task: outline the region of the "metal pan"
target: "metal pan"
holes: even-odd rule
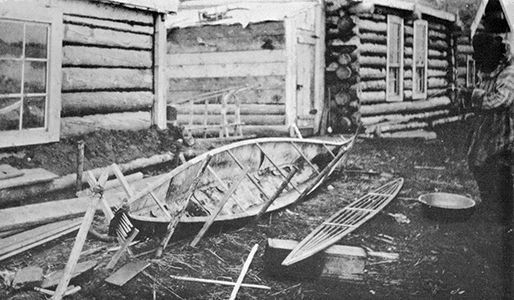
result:
[[[470,198],[457,194],[437,192],[439,193],[432,193],[421,195],[418,200],[423,204],[423,212],[426,217],[437,220],[450,222],[457,221],[465,221],[474,213],[476,205],[476,201]]]

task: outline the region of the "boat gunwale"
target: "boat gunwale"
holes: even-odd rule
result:
[[[206,159],[209,155],[214,156],[220,153],[233,149],[241,147],[260,143],[289,142],[314,144],[341,147],[351,142],[352,138],[346,139],[339,142],[315,139],[305,138],[275,137],[268,137],[266,138],[261,138],[245,140],[221,146],[203,153],[180,165],[169,172],[161,175],[154,181],[148,185],[129,199],[129,204],[148,194],[147,190],[152,186],[152,190],[163,184],[188,168]],[[168,219],[156,217],[148,217],[139,215],[129,212],[128,214],[132,219],[143,222],[164,223],[169,223]],[[187,217],[183,216],[179,222],[188,223],[204,222],[205,216],[191,217]],[[226,218],[220,217],[215,221],[225,221],[252,216],[250,214],[244,213],[228,215],[226,215],[234,218]],[[272,210],[276,210],[293,203],[294,201],[289,202]]]

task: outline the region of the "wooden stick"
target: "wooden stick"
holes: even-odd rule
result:
[[[106,267],[107,270],[113,269],[115,265],[120,258],[124,251],[128,249],[129,246],[135,238],[139,232],[138,228],[134,228],[130,236],[120,245],[120,249],[115,253]]]
[[[230,188],[224,195],[214,212],[210,215],[208,220],[204,224],[202,228],[193,240],[190,245],[194,248],[200,240],[202,238],[213,223],[220,212],[228,200],[236,190],[241,182],[246,176],[249,170],[250,169],[246,168],[241,175],[239,175]]]
[[[298,168],[294,167],[293,166],[293,170],[289,173],[287,177],[281,184],[273,195],[263,206],[259,212],[255,217],[255,221],[257,221],[265,214],[267,210],[275,200],[279,197],[282,192],[290,182],[294,176],[298,171]]]
[[[100,199],[102,211],[104,215],[107,225],[109,225],[111,220],[113,219],[114,215],[109,205],[104,197],[100,197],[102,198]],[[90,170],[86,172],[87,180],[89,185],[92,190],[98,185],[98,183],[93,174]]]
[[[65,292],[63,296],[66,296],[71,295],[81,290],[81,287],[79,286],[69,286],[69,289]],[[50,290],[38,287],[34,287],[34,290],[47,295],[52,296],[56,293],[55,292]]]
[[[206,283],[219,284],[221,285],[234,286],[236,283],[230,281],[226,281],[207,279],[197,278],[178,276],[172,275],[168,275],[173,279],[187,281],[193,282]],[[243,283],[242,282],[241,287],[255,288],[258,289],[270,290],[272,289],[268,286],[253,284],[247,284]]]
[[[258,183],[255,179],[255,178],[250,175],[252,174],[246,173],[247,176],[252,183],[256,186],[266,199],[267,200],[269,200],[269,198],[263,188]],[[227,153],[231,156],[238,166],[243,170],[245,169],[241,162],[236,158],[230,149],[227,149]]]
[[[229,189],[229,188],[226,183],[222,180],[212,167],[208,166],[207,168],[209,172],[213,175],[216,180],[221,186],[222,191],[225,192]],[[237,206],[243,210],[245,209],[237,202],[240,200],[240,199],[234,196],[232,197],[236,200],[235,202]]]
[[[297,143],[292,142],[291,143],[293,146],[302,157],[316,173],[319,174],[320,172],[318,170],[312,163],[299,148],[296,144]]]
[[[199,183],[201,178],[208,166],[213,156],[208,155],[202,163],[201,167],[189,188],[188,188],[186,200],[181,210],[176,214],[175,219],[172,219],[168,225],[167,232],[165,236],[162,240],[156,251],[156,257],[159,258],[162,254],[166,247],[173,234],[175,229],[179,222],[185,210],[190,199],[193,195]]]
[[[244,279],[245,276],[249,268],[255,254],[258,248],[258,244],[255,244],[251,250],[250,254],[248,255],[247,259],[244,264],[240,274],[233,289],[230,297],[229,300],[233,300],[235,299]]]
[[[77,169],[76,188],[76,192],[79,192],[82,188],[82,180],[84,168],[84,142],[85,141],[81,140],[77,142]]]
[[[111,166],[111,168],[114,174],[120,182],[126,194],[130,197],[134,196],[134,192],[130,186],[122,172],[117,164],[113,163]]]
[[[63,272],[63,276],[52,298],[54,300],[60,300],[64,295],[68,287],[69,282],[73,271],[74,270],[85,242],[89,229],[92,223],[95,212],[101,197],[98,195],[94,195],[91,200],[90,206],[88,208],[86,212],[82,223],[77,234],[76,238],[67,263]]]
[[[287,177],[287,175],[285,175],[283,171],[271,158],[264,150],[259,143],[254,144],[257,146],[262,153],[277,170],[284,179],[288,178]],[[300,193],[300,192],[297,186],[292,183],[289,183],[294,189]],[[324,143],[325,147],[327,146]]]

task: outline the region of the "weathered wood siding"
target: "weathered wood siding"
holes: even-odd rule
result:
[[[77,135],[100,129],[139,129],[150,126],[150,111],[154,102],[153,87],[153,49],[154,17],[151,12],[137,10],[96,2],[81,0],[54,0],[51,5],[63,11],[64,32],[63,36],[62,85],[61,136]],[[41,4],[49,1],[35,0]]]
[[[169,79],[168,90],[168,104],[175,104],[194,97],[200,94],[233,87],[250,86],[254,87],[238,94],[241,102],[241,121],[248,125],[285,125],[285,83],[286,63],[284,27],[283,22],[262,22],[264,23],[251,24],[244,28],[240,25],[222,25],[180,28],[175,28],[168,31],[167,64],[167,75]],[[178,106],[178,118],[179,124],[186,124],[189,120],[189,105]],[[204,114],[202,104],[198,109],[194,109],[195,115],[194,124],[203,124]],[[220,110],[213,110],[208,123],[219,123]]]

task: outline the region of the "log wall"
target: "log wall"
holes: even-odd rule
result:
[[[254,87],[238,94],[241,102],[241,120],[245,125],[256,126],[274,126],[285,125],[285,85],[286,63],[284,23],[279,21],[251,24],[244,28],[240,25],[222,25],[176,28],[168,30],[167,49],[167,77],[169,78],[167,103],[172,105],[179,102],[196,97],[201,94],[233,87],[250,86]],[[181,124],[188,124],[190,105],[179,106],[177,108],[177,121]],[[194,124],[204,124],[204,106],[199,104],[198,109],[194,108]],[[215,109],[209,112],[208,124],[220,123],[220,110]],[[227,120],[231,123],[231,115]]]
[[[62,83],[61,136],[82,134],[102,128],[139,129],[150,124],[150,111],[154,102],[153,85],[153,47],[154,17],[151,12],[130,9],[118,6],[80,0],[55,0],[50,4],[62,10],[64,30],[63,40]],[[95,124],[88,127],[83,124]],[[42,3],[46,1],[35,0]]]
[[[364,124],[369,133],[380,132],[380,124],[388,124],[396,122],[412,122],[429,124],[428,120],[447,116],[450,112],[447,107],[451,104],[449,89],[453,84],[451,29],[451,25],[442,21],[439,22],[433,18],[428,19],[427,99],[412,99],[413,16],[401,15],[404,19],[404,81],[403,102],[386,102],[387,15],[372,7],[363,10],[361,6],[332,4],[328,1],[330,14],[327,18],[327,86],[332,96],[331,103],[332,127],[337,131],[350,129],[360,122]],[[388,126],[386,130],[394,128],[411,128],[408,126]],[[388,13],[397,13],[388,9]],[[330,7],[340,7],[335,9]]]

